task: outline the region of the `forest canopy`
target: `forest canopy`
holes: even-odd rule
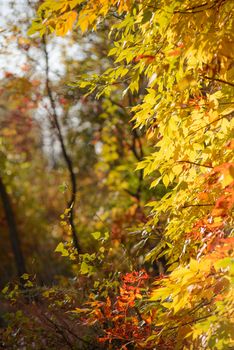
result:
[[[234,104],[234,51],[233,0],[181,0],[58,0],[26,1],[20,7],[14,1],[6,7],[9,19],[2,22],[0,43],[2,51],[0,97],[0,215],[1,227],[0,246],[1,262],[0,347],[4,349],[87,349],[225,350],[234,348],[234,293],[233,284],[234,266],[233,209],[234,197],[233,124]]]

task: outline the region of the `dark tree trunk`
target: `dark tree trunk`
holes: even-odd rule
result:
[[[20,243],[19,236],[17,229],[15,218],[13,210],[9,196],[6,190],[6,188],[3,182],[1,176],[0,178],[0,195],[3,205],[4,212],[8,227],[9,232],[9,236],[12,247],[13,252],[17,271],[17,273],[19,277],[23,275],[26,271],[24,259],[21,249]]]

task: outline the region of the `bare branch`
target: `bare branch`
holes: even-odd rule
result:
[[[70,209],[69,216],[69,221],[72,231],[73,243],[75,247],[80,254],[81,248],[78,238],[74,223],[74,208],[76,200],[76,196],[77,188],[76,179],[73,167],[73,162],[67,151],[58,118],[55,101],[53,95],[50,83],[49,74],[49,59],[46,42],[46,38],[47,37],[43,36],[43,44],[46,66],[46,86],[47,94],[49,98],[52,111],[52,121],[50,118],[51,125],[55,128],[57,135],[62,151],[63,157],[67,166],[69,173],[71,185],[71,193],[70,198],[68,202],[68,208]]]

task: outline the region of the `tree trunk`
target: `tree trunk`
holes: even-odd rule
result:
[[[3,205],[4,212],[8,227],[9,232],[9,236],[11,243],[15,261],[18,277],[20,278],[26,271],[24,259],[21,249],[20,243],[19,236],[17,229],[15,218],[13,210],[9,196],[6,190],[6,188],[3,182],[1,176],[0,178],[0,195]]]

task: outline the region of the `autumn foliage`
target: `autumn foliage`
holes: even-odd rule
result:
[[[3,346],[10,346],[15,335],[18,348],[41,349],[38,343],[44,333],[48,332],[44,347],[54,349],[59,345],[53,341],[53,334],[59,334],[61,349],[173,349],[233,349],[233,314],[234,310],[233,269],[234,248],[233,227],[234,182],[233,143],[233,68],[234,48],[233,25],[233,4],[231,0],[188,1],[114,0],[46,0],[40,3],[28,32],[29,39],[43,50],[45,61],[45,76],[43,88],[37,90],[36,84],[5,72],[1,96],[13,87],[18,100],[9,111],[8,125],[4,122],[0,137],[8,139],[1,148],[4,155],[10,150],[13,159],[16,153],[25,158],[33,172],[33,154],[29,158],[31,144],[38,151],[33,123],[35,111],[43,107],[48,116],[47,123],[60,146],[63,165],[58,162],[49,175],[42,178],[42,183],[51,183],[51,199],[60,190],[66,200],[62,210],[60,204],[44,203],[48,213],[39,214],[38,233],[42,231],[50,217],[57,223],[54,236],[59,237],[52,249],[61,266],[55,286],[39,286],[37,276],[26,271],[18,284],[10,283],[3,289],[6,306],[18,315],[17,321],[8,320],[7,325],[2,328]],[[66,73],[60,80],[52,79],[49,45],[56,36],[73,38],[88,55],[83,59],[67,58]],[[16,171],[10,163],[5,160],[5,170],[1,176],[10,189],[9,197],[24,179],[25,175],[20,175],[17,181],[7,175]],[[37,182],[37,202],[44,195]],[[18,136],[12,139],[7,136],[30,133],[32,137]],[[26,328],[33,318],[33,326],[27,334]],[[32,347],[31,333],[38,339]],[[26,113],[23,125],[17,122]],[[25,220],[19,232],[29,225]],[[38,157],[47,160],[42,150]],[[25,90],[24,97],[20,96],[19,90]],[[14,335],[17,327],[21,330]]]

